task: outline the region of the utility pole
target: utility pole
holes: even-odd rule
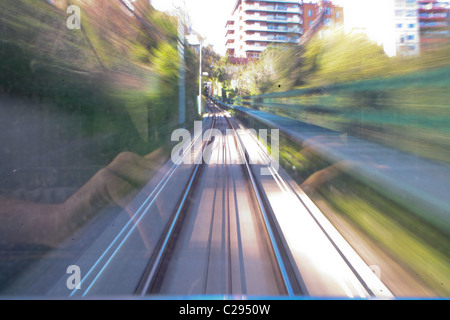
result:
[[[179,89],[178,100],[178,125],[184,125],[185,121],[186,121],[185,116],[186,110],[185,105],[186,101],[185,90],[185,35],[183,14],[181,9],[179,9],[178,26],[178,52],[180,64],[179,69],[179,76],[178,85]]]
[[[202,113],[202,42],[200,42],[199,47],[200,52],[199,69],[199,90],[198,107],[198,114],[201,115]]]
[[[202,98],[202,43],[198,38],[197,34],[192,34],[187,36],[187,43],[192,46],[198,46],[199,48],[199,85],[198,106],[198,114],[201,115],[202,109],[201,96]]]

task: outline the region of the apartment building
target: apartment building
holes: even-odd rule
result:
[[[420,34],[420,50],[423,52],[431,50],[449,44],[450,40],[450,5],[449,1],[425,0],[427,1],[418,1],[418,19]]]
[[[449,1],[430,0],[394,0],[394,18],[396,38],[396,54],[403,56],[414,55],[438,48],[450,42],[450,5]]]
[[[322,10],[324,10],[324,18],[322,23],[322,27],[341,26],[343,25],[343,18],[344,16],[342,7],[336,6],[330,1],[323,1],[319,3],[313,2],[308,2],[304,1],[302,6],[303,10],[303,17],[304,31],[307,32],[311,27],[313,23],[318,17]]]
[[[304,33],[310,27],[310,21],[317,18],[319,10],[327,10],[329,17],[325,19],[324,23],[329,24],[336,19],[331,19],[335,10],[331,1],[322,1],[318,3],[307,3],[301,0],[286,1],[286,0],[281,1],[237,0],[230,18],[226,24],[226,45],[228,57],[236,59],[256,59],[269,46],[274,44],[291,43],[298,43]],[[311,11],[311,15],[305,15],[305,6]],[[308,22],[305,26],[305,18]],[[342,11],[340,19],[342,19]]]
[[[395,32],[396,54],[403,56],[416,55],[420,53],[420,38],[418,16],[418,7],[417,0],[394,0],[394,18]]]

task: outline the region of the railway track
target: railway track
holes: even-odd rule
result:
[[[213,118],[212,128],[221,131],[218,136],[209,136],[202,149],[202,156],[211,160],[207,163],[197,164],[184,195],[177,208],[177,214],[165,236],[164,245],[158,248],[157,259],[151,262],[138,288],[138,293],[142,295],[154,294],[173,295],[207,295],[211,294],[276,296],[341,295],[353,297],[390,296],[389,290],[383,285],[311,202],[301,192],[293,187],[293,182],[285,179],[270,165],[272,161],[262,145],[225,111],[210,103],[209,108]],[[270,190],[255,174],[261,166],[252,166],[258,160],[250,161],[257,154],[264,165],[271,173],[271,177],[287,198],[295,200],[289,210],[298,211],[294,205],[301,206],[303,212],[307,214],[308,222],[289,217],[290,221],[275,212],[276,204],[272,206]],[[312,223],[319,234],[310,238],[309,249],[299,252],[298,243],[309,239],[296,235],[303,229],[291,230],[290,222],[302,225]],[[330,265],[314,270],[314,264],[306,266],[315,259]],[[253,144],[251,156],[248,150],[248,144]],[[336,270],[323,273],[325,268]],[[323,249],[323,254],[313,251]],[[306,273],[310,279],[304,279]]]
[[[213,116],[213,128],[220,131],[220,135],[210,135],[202,150],[203,158],[209,159],[208,163],[197,164],[183,197],[184,201],[180,201],[173,220],[155,257],[148,269],[138,290],[139,294],[192,295],[211,294],[248,295],[285,295],[294,293],[288,274],[266,212],[241,142],[228,114],[224,111],[211,104],[209,107]]]
[[[210,101],[208,105],[209,112],[202,121],[206,129],[195,133],[193,138],[183,145],[181,157],[175,161],[170,160],[133,201],[128,208],[115,215],[111,224],[111,216],[105,214],[102,231],[95,230],[99,235],[88,241],[73,241],[34,269],[43,271],[21,281],[17,286],[21,291],[25,286],[30,294],[76,297],[115,296],[131,295],[144,297],[163,296],[175,297],[224,296],[302,297],[306,296],[329,297],[393,297],[389,290],[348,244],[292,179],[280,168],[275,168],[267,150],[252,133],[226,111]],[[69,265],[76,265],[82,273],[79,287],[67,290],[67,275],[60,272]],[[187,157],[193,157],[195,163],[183,162]],[[269,175],[259,175],[261,169],[265,169]],[[85,235],[95,229],[92,225]]]

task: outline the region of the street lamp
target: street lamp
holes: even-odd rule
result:
[[[200,53],[199,62],[199,86],[198,105],[198,114],[201,115],[202,109],[202,105],[201,101],[202,95],[202,42],[200,42],[198,38],[195,34],[193,35],[188,35],[187,34],[186,39],[189,45],[195,46],[199,46],[199,55]]]

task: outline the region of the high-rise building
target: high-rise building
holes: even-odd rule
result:
[[[303,1],[302,7],[303,9],[303,17],[304,31],[307,32],[311,27],[314,22],[319,16],[319,15],[323,9],[324,13],[323,21],[321,23],[322,27],[326,28],[332,26],[339,26],[343,25],[343,7],[335,6],[331,1],[313,2],[309,2]]]
[[[417,0],[394,0],[394,17],[396,45],[396,54],[402,56],[415,55],[420,53],[420,41],[418,17],[417,11],[418,7]]]
[[[422,1],[418,1],[418,19],[420,34],[420,48],[422,52],[432,50],[441,46],[449,44],[450,40],[450,5],[449,1],[426,0]]]
[[[401,56],[414,55],[437,48],[450,42],[450,1],[429,0],[394,0],[394,18],[396,38],[396,54]]]
[[[255,59],[270,45],[284,43],[298,43],[304,33],[309,27],[312,20],[318,16],[319,10],[326,10],[323,25],[331,25],[334,20],[342,21],[342,10],[335,9],[331,1],[321,1],[318,3],[305,3],[301,0],[294,0],[290,1],[282,0],[279,1],[271,0],[262,1],[258,0],[237,0],[232,12],[230,19],[226,22],[226,40],[227,56],[237,59]],[[311,15],[308,13],[305,17],[305,6],[311,11]],[[308,23],[305,27],[305,19],[307,18]],[[338,12],[337,17],[335,12]]]

